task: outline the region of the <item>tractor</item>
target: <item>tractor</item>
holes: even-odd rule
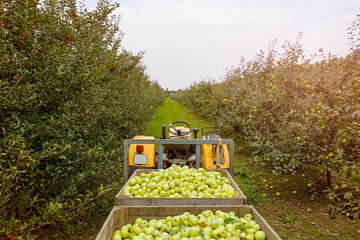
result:
[[[232,139],[222,139],[220,135],[222,128],[217,124],[214,126],[206,126],[201,128],[201,139],[198,138],[199,132],[199,128],[192,128],[188,123],[181,121],[174,121],[167,126],[163,123],[162,127],[162,135],[160,139],[156,139],[152,136],[136,136],[132,139],[125,140],[124,145],[125,174],[123,175],[126,181],[136,169],[161,169],[166,168],[174,164],[182,166],[186,165],[190,167],[209,169],[224,169],[233,174],[233,152],[234,145]],[[156,145],[158,145],[158,151],[156,151]],[[228,146],[230,146],[230,152]]]

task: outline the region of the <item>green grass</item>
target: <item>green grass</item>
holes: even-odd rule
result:
[[[198,128],[200,129],[205,126],[212,126],[213,124],[205,121],[201,119],[197,116],[191,112],[191,110],[185,108],[184,106],[168,97],[164,101],[162,105],[157,109],[157,112],[149,128],[145,134],[149,136],[153,136],[157,139],[161,138],[161,133],[162,129],[161,128],[162,124],[166,124],[166,127],[171,123],[175,121],[183,121],[189,124],[193,128]],[[201,138],[201,132],[200,130],[198,137]]]
[[[248,160],[245,155],[237,155],[236,154],[235,159],[242,159],[240,160],[244,162],[235,161],[235,170],[234,168],[235,175],[235,180],[240,188],[243,192],[247,199],[247,201],[249,205],[258,204],[262,202],[263,200],[261,196],[259,194],[259,189],[255,181],[254,182],[254,178],[256,178],[257,173],[255,173],[251,172],[251,171],[247,165],[246,161],[248,161]]]

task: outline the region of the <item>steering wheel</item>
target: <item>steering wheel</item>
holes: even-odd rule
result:
[[[181,121],[176,121],[171,123],[170,123],[168,127],[168,131],[173,134],[177,136],[184,136],[189,134],[190,132],[191,134],[191,127],[188,123]],[[173,125],[174,124],[182,124],[186,125],[189,129],[189,131],[182,132],[180,129],[176,129]]]

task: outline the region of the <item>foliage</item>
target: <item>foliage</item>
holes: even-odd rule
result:
[[[96,9],[89,11],[81,4],[77,5],[75,0],[20,0],[0,0],[0,52],[2,57],[0,61],[1,130],[0,189],[0,236],[10,234],[15,238],[20,235],[28,236],[45,227],[51,231],[55,225],[60,232],[71,231],[70,224],[77,223],[79,227],[90,218],[96,218],[102,208],[113,205],[108,193],[113,194],[112,188],[118,189],[121,184],[122,167],[121,163],[123,139],[132,137],[144,131],[156,108],[164,98],[164,94],[157,82],[151,82],[145,73],[146,67],[141,63],[142,53],[135,55],[121,48],[122,34],[118,26],[119,17],[113,14],[119,5],[108,0],[99,0]]]
[[[254,159],[272,162],[276,174],[287,173],[304,173],[311,171],[308,166],[317,166],[327,174],[327,185],[331,188],[331,173],[336,172],[345,176],[350,176],[352,172],[359,171],[360,157],[360,41],[358,37],[360,29],[360,15],[357,20],[349,26],[350,53],[347,57],[326,56],[322,49],[309,59],[305,57],[301,44],[301,32],[295,43],[286,42],[281,46],[282,51],[278,52],[277,44],[275,40],[270,43],[267,53],[260,51],[252,61],[241,60],[238,67],[234,67],[226,73],[222,82],[218,83],[211,80],[204,80],[194,84],[187,89],[180,91],[172,95],[186,105],[193,108],[201,115],[227,124],[227,129],[236,139],[245,139],[250,145]]]

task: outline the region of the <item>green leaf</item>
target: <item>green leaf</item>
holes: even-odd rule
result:
[[[242,232],[246,230],[247,228],[247,226],[248,224],[244,222],[240,224],[237,228],[238,229],[242,231]]]
[[[234,218],[226,218],[224,222],[226,224],[232,224],[240,222],[236,219]]]
[[[178,230],[172,230],[169,234],[169,236],[171,236],[175,235],[181,231]]]

